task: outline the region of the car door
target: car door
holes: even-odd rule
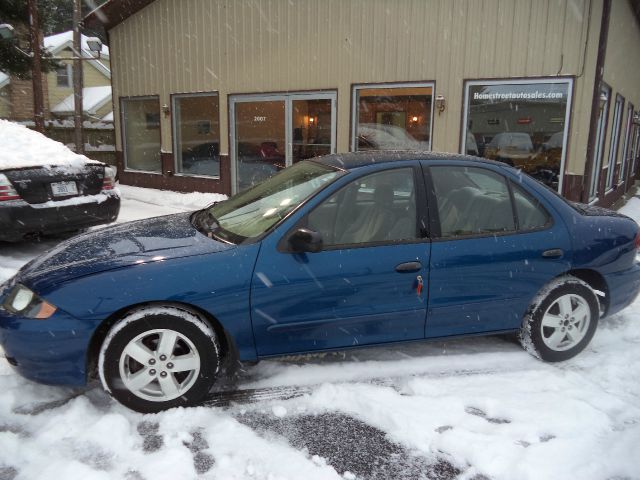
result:
[[[255,269],[251,292],[252,319],[258,356],[329,349],[423,338],[427,299],[423,284],[428,272],[430,244],[425,229],[419,226],[425,212],[417,206],[426,204],[423,180],[419,165],[406,165],[398,168],[385,168],[349,181],[322,201],[283,235],[272,235],[264,240]],[[287,240],[292,232],[301,227],[319,233],[324,241],[322,251],[295,253]]]
[[[527,189],[516,176],[510,179],[505,176],[502,168],[478,163],[461,164],[431,164],[426,168],[433,236],[429,285],[429,308],[425,334],[427,338],[454,335],[513,330],[520,327],[524,314],[538,291],[553,278],[569,269],[570,240],[565,225],[559,217],[554,218],[552,207]]]

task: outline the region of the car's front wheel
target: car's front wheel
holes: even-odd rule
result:
[[[573,357],[583,350],[591,340],[596,330],[599,317],[599,304],[595,292],[588,284],[573,276],[564,276],[556,279],[544,289],[534,300],[524,320],[519,336],[522,346],[533,355],[550,362],[564,361]]]
[[[193,312],[174,307],[150,307],[130,313],[113,326],[102,345],[98,363],[99,374],[104,388],[118,401],[129,408],[144,413],[158,412],[172,407],[193,405],[205,397],[213,384],[220,365],[220,347],[215,333],[208,323]]]

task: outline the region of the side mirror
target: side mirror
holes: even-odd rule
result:
[[[298,253],[305,252],[316,253],[321,251],[323,246],[322,238],[320,233],[306,228],[298,228],[289,236],[288,242],[292,251]]]

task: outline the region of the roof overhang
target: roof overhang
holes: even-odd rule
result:
[[[109,0],[91,12],[84,18],[84,25],[90,28],[101,24],[108,31],[156,0]]]
[[[636,19],[638,23],[638,27],[640,28],[640,0],[629,0],[632,9],[635,15]]]

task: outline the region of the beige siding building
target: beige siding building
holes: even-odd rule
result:
[[[163,188],[236,192],[302,159],[331,152],[390,149],[426,149],[474,154],[514,164],[571,199],[611,205],[635,180],[640,149],[640,56],[632,52],[640,52],[640,3],[636,0],[526,0],[518,2],[459,0],[297,0],[182,0],[111,0],[87,18],[88,22],[104,21],[110,42],[117,153],[121,182]]]

